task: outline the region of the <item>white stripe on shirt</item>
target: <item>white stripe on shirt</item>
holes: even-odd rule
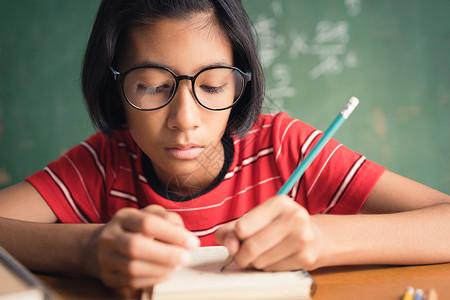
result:
[[[280,176],[275,176],[277,177],[272,177],[259,182],[254,185],[246,187],[244,190],[240,191],[234,195],[226,198],[222,201],[219,203],[207,206],[190,208],[170,209],[166,209],[169,211],[181,212],[188,211],[192,211],[203,210],[220,207],[221,206],[228,201],[239,195],[241,195],[245,193],[249,190],[260,185],[268,182],[274,180],[281,178]]]
[[[310,135],[303,145],[301,149],[301,154],[303,158],[306,152],[306,151],[309,147],[312,142],[316,137],[318,135],[323,132],[319,131],[321,130],[316,130]]]
[[[366,159],[364,156],[361,156],[349,172],[341,185],[338,191],[328,206],[323,212],[324,213],[328,213],[336,204],[338,200],[347,187],[349,183],[350,183],[356,172],[360,167]]]
[[[264,125],[259,128],[249,131],[246,138],[247,140],[248,135],[250,135],[258,132],[262,130],[263,129],[269,128],[272,127],[272,124],[268,124]],[[236,139],[234,142],[234,144],[236,144],[240,142],[242,140],[240,139]]]
[[[218,228],[224,225],[225,224],[219,224],[221,225],[217,225],[212,228],[201,231],[198,231],[192,232],[195,236],[199,236],[199,237],[208,235],[215,232]]]
[[[309,195],[311,191],[314,187],[318,179],[329,161],[334,154],[342,145],[343,144],[339,144],[332,152],[327,159],[320,170],[312,184],[309,189],[307,193],[307,197]]]
[[[63,156],[69,161],[69,162],[72,166],[76,172],[79,178],[84,190],[87,197],[90,203],[93,210],[99,219],[100,219],[100,215],[89,193],[85,183],[84,179],[76,166],[72,160],[66,155]]]
[[[110,191],[110,195],[116,197],[124,199],[137,203],[138,201],[136,196],[128,193],[122,192],[117,190],[111,189]]]
[[[305,142],[301,148],[301,152],[300,156],[302,159],[299,163],[300,164],[303,159],[307,150],[312,142],[321,132],[320,130],[314,130],[316,131],[312,132]],[[297,195],[298,189],[298,182],[292,189],[290,195],[291,198],[295,199]],[[292,124],[291,122],[290,126]]]
[[[298,121],[299,120],[292,120],[289,124],[285,129],[285,131],[284,131],[280,142],[280,146],[278,150],[278,154],[277,152],[275,159],[277,161],[279,156],[281,153],[282,148],[283,144],[283,141],[289,129],[294,123]]]
[[[106,173],[104,167],[100,161],[98,155],[96,151],[92,146],[87,143],[83,141],[81,144],[82,145],[90,152],[93,157],[96,164],[102,176],[104,181],[106,182]]]
[[[271,148],[264,149],[258,152],[258,153],[251,157],[247,158],[242,161],[240,165],[236,166],[233,170],[227,173],[224,178],[225,179],[231,178],[235,173],[239,171],[245,166],[249,164],[254,162],[262,156],[272,153],[274,151],[273,147],[269,147]]]
[[[58,186],[60,188],[71,207],[79,219],[80,219],[85,223],[91,223],[86,219],[85,219],[83,215],[79,210],[72,197],[69,191],[65,185],[59,178],[49,167],[45,167],[44,169]]]

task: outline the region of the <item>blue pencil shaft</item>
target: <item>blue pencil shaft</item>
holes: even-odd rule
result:
[[[323,135],[319,141],[314,147],[309,154],[299,165],[294,171],[287,181],[283,185],[277,193],[276,195],[280,195],[287,194],[301,177],[304,173],[309,165],[310,165],[326,144],[332,137],[340,127],[345,120],[343,116],[339,114],[332,123]]]
[[[359,103],[358,99],[352,97],[347,105],[341,112],[334,120],[325,132],[322,137],[319,141],[313,148],[309,154],[305,158],[294,171],[289,178],[283,185],[277,193],[276,195],[284,195],[288,193],[305,172],[307,168],[312,162],[320,152],[326,144],[338,130],[354,109]],[[351,107],[349,110],[349,105]]]

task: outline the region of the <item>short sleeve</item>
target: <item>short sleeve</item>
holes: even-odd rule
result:
[[[37,172],[25,179],[36,188],[57,216],[59,220],[64,223],[94,223],[103,222],[103,218],[101,210],[102,205],[101,200],[105,198],[108,182],[108,178],[114,178],[114,148],[108,138],[99,133],[92,136],[87,140],[76,146],[60,157],[58,160],[48,164],[43,170]]]
[[[289,194],[313,214],[321,213],[344,214],[353,214],[358,213],[376,182],[386,169],[358,153],[351,150],[335,140],[331,139],[311,164]],[[322,136],[322,132],[298,120],[289,117],[284,113],[280,113],[274,121],[273,143],[279,172],[285,182],[294,170],[309,153]]]

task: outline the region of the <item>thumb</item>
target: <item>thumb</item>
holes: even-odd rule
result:
[[[233,221],[222,226],[216,231],[215,238],[217,243],[226,247],[231,255],[233,255],[237,253],[239,249],[240,243],[240,239],[236,236],[234,228],[235,226],[235,221]]]

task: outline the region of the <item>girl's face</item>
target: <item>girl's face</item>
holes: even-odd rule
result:
[[[140,111],[130,106],[124,98],[123,103],[130,133],[140,148],[151,160],[157,176],[170,191],[182,194],[189,194],[209,186],[220,172],[224,159],[223,147],[220,141],[225,131],[231,109],[223,111],[213,111],[202,107],[194,98],[191,81],[181,80],[174,98],[168,105],[155,111]],[[226,37],[211,15],[199,13],[185,19],[164,19],[148,26],[135,28],[129,32],[126,47],[119,66],[119,71],[124,72],[133,67],[155,65],[167,67],[177,75],[194,75],[207,66],[233,66],[232,48]]]

